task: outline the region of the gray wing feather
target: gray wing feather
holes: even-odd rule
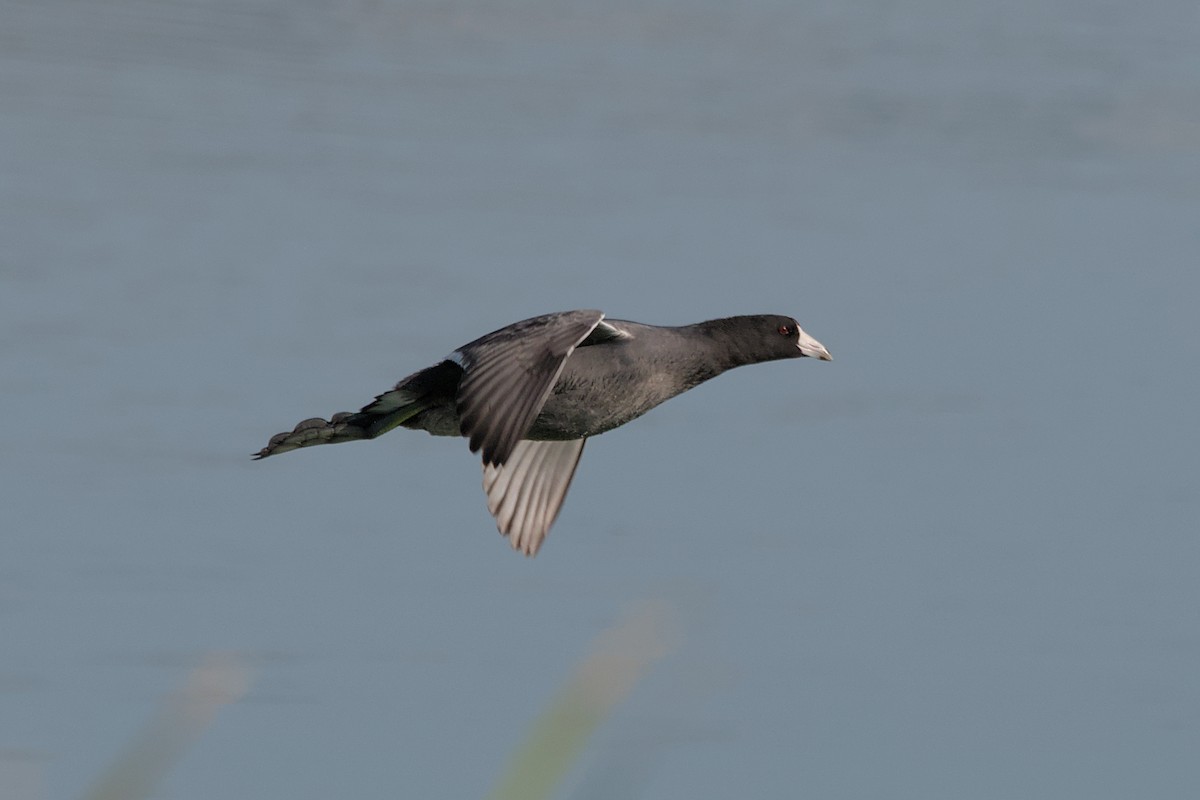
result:
[[[482,450],[483,463],[497,466],[505,463],[539,414],[570,354],[597,326],[603,318],[602,311],[580,310],[541,316],[520,322],[476,340],[456,351],[465,372],[457,391],[457,408],[462,434],[468,438],[472,453]]]
[[[561,441],[520,440],[502,467],[485,463],[483,467],[483,486],[487,496],[489,510],[495,518],[500,532],[509,537],[512,547],[530,556],[535,554],[559,513],[583,450],[586,439]]]

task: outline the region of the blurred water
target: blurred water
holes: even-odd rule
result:
[[[46,797],[79,796],[204,651],[239,651],[257,670],[251,693],[223,712],[162,789],[170,798],[481,796],[589,641],[635,599],[662,597],[682,611],[687,639],[604,727],[570,791],[573,797],[1185,797],[1200,789],[1198,463],[1200,387],[1200,15],[1192,2],[840,3],[526,2],[72,2],[3,0],[0,4],[0,353],[4,518],[0,555],[0,756],[17,786],[45,785]],[[534,314],[576,306],[663,325],[756,311],[793,314],[835,354],[833,364],[767,364],[724,377],[591,444],[564,512],[538,560],[519,559],[494,532],[466,446],[409,433],[252,464],[247,455],[301,418],[357,407],[400,377],[486,331]]]

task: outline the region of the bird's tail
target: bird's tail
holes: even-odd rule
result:
[[[292,431],[280,433],[272,437],[267,446],[252,456],[257,460],[303,447],[375,438],[407,422],[422,412],[444,401],[452,394],[462,370],[455,362],[444,361],[439,364],[413,374],[402,380],[391,390],[376,397],[374,401],[358,412],[343,412],[332,415],[332,419],[312,418],[301,421]]]
[[[359,412],[342,412],[334,414],[329,421],[319,417],[306,419],[297,424],[292,431],[279,433],[272,437],[267,445],[252,456],[256,460],[304,447],[374,438],[395,428],[427,408],[427,404],[410,398],[409,402],[403,402],[400,406],[389,411],[371,410],[383,401],[394,399],[388,396],[404,394],[402,390],[394,390],[380,396],[374,403]]]

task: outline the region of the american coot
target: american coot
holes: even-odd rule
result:
[[[358,412],[304,420],[292,431],[276,435],[254,458],[259,459],[307,446],[374,438],[399,426],[439,435],[467,437],[471,452],[481,452],[488,508],[515,549],[534,555],[559,512],[587,438],[628,423],[661,403],[735,366],[806,356],[831,361],[828,351],[789,317],[772,315],[738,316],[679,327],[661,327],[620,320],[606,320],[599,310],[577,310],[538,316],[495,331],[461,347],[440,363],[408,376]]]

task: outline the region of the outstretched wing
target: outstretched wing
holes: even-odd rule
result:
[[[570,354],[603,320],[602,311],[579,310],[541,316],[516,323],[465,345],[452,356],[465,370],[457,392],[457,408],[461,432],[469,441],[471,452],[481,451],[484,465],[500,466],[506,463],[540,412]]]
[[[483,486],[487,495],[489,512],[495,517],[499,531],[509,538],[513,548],[531,556],[535,554],[558,514],[572,479],[586,440],[544,441],[520,440],[502,466],[484,464]]]

